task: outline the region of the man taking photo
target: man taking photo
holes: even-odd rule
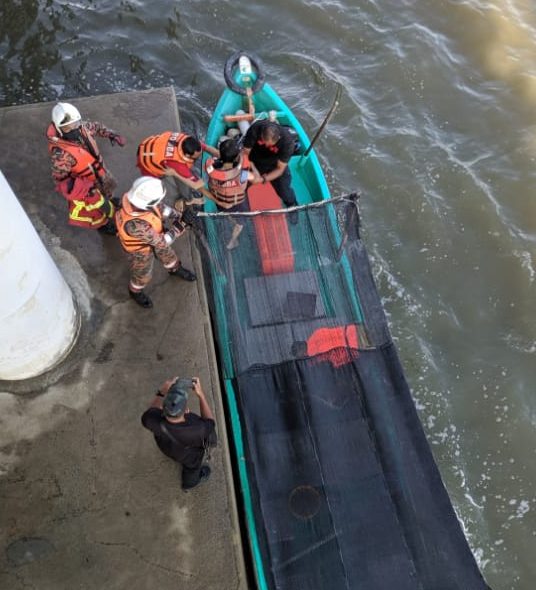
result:
[[[153,433],[156,444],[163,453],[178,463],[182,464],[182,490],[188,490],[195,487],[210,477],[210,467],[203,463],[208,447],[216,445],[215,422],[214,416],[209,406],[198,377],[193,378],[189,381],[176,377],[165,382],[157,393],[150,406],[141,417],[142,425]],[[189,387],[199,399],[200,415],[190,412],[187,407]]]

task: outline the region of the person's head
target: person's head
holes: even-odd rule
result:
[[[58,132],[63,136],[67,136],[72,132],[78,130],[81,124],[81,115],[77,108],[72,105],[73,104],[60,102],[54,106],[52,110],[52,121]]]
[[[187,406],[188,397],[188,393],[186,389],[180,386],[177,379],[170,387],[163,403],[163,413],[166,418],[172,419],[178,419],[183,416]]]
[[[127,193],[127,199],[135,208],[143,210],[148,210],[158,205],[165,195],[165,189],[161,180],[150,176],[142,176],[134,181],[131,188]]]
[[[261,134],[261,138],[264,144],[268,147],[274,146],[278,142],[280,138],[281,134],[279,126],[275,123],[267,123],[263,128]]]
[[[184,139],[181,147],[184,155],[188,158],[193,161],[197,160],[201,156],[202,150],[200,141],[194,136],[189,136]]]
[[[239,159],[240,149],[238,143],[235,139],[228,139],[219,144],[220,158],[222,163],[234,163]]]

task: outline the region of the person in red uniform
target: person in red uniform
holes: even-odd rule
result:
[[[184,133],[167,131],[161,134],[148,137],[140,143],[137,153],[137,165],[143,175],[161,178],[168,176],[175,178],[194,191],[198,191],[211,200],[213,195],[205,188],[205,182],[197,176],[193,169],[195,163],[204,151],[216,157],[220,156],[218,150],[200,141],[194,136]]]
[[[56,184],[56,190],[69,202],[69,224],[76,226],[100,230],[106,233],[115,235],[113,195],[116,183],[110,172],[106,169],[95,138],[96,136],[110,139],[112,145],[124,146],[126,142],[123,137],[98,122],[83,122],[77,108],[70,104],[59,102],[52,110],[52,121],[49,125],[46,133],[52,168],[52,176]]]
[[[137,179],[129,190],[123,197],[122,206],[115,215],[118,236],[122,246],[128,256],[130,270],[129,295],[136,303],[145,308],[151,308],[153,303],[143,290],[151,280],[154,258],[158,258],[170,275],[179,277],[187,281],[196,281],[196,275],[182,265],[171,245],[184,231],[184,225],[180,223],[180,214],[174,209],[162,203],[165,193],[162,181],[153,177],[145,176]],[[167,219],[173,220],[173,225],[166,230],[163,223]]]

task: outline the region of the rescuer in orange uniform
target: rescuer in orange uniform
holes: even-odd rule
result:
[[[137,165],[143,175],[159,178],[170,176],[175,178],[194,191],[198,191],[211,200],[212,196],[204,185],[204,181],[197,176],[193,170],[193,166],[204,150],[214,156],[219,157],[218,150],[201,142],[195,137],[184,133],[167,131],[161,134],[148,137],[140,143],[137,153]]]
[[[113,177],[106,169],[94,136],[108,138],[113,145],[124,146],[126,139],[97,122],[82,122],[81,115],[77,108],[70,104],[59,102],[52,110],[52,120],[46,133],[52,164],[52,176],[56,183],[56,190],[69,202],[69,224],[76,226],[100,230],[109,234],[115,234],[113,195],[116,183]]]
[[[154,306],[151,300],[142,290],[151,281],[154,258],[158,258],[170,275],[179,277],[187,281],[195,281],[197,277],[194,273],[182,266],[171,245],[184,231],[185,227],[181,222],[179,213],[174,209],[162,203],[165,193],[162,181],[153,177],[143,176],[135,180],[130,190],[123,196],[122,207],[115,215],[118,237],[129,258],[130,272],[129,295],[136,303],[145,308]],[[169,229],[165,229],[164,222],[167,218],[173,222]]]

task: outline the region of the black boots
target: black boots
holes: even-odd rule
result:
[[[187,281],[195,281],[197,277],[196,276],[193,272],[187,269],[181,265],[179,265],[179,267],[173,271],[169,271],[169,274],[173,276],[177,276]]]
[[[129,296],[139,305],[144,308],[153,308],[153,303],[150,297],[143,292],[143,290],[135,292],[129,289]],[[177,276],[187,281],[196,281],[196,275],[191,271],[187,269],[181,265],[173,271],[170,271],[169,274],[173,276]]]
[[[288,213],[288,220],[292,225],[296,225],[298,222],[298,211],[294,210]],[[294,202],[290,204],[286,204],[286,207],[293,207],[298,205],[298,204],[295,200]]]
[[[134,292],[129,289],[129,295],[136,303],[144,308],[152,308],[153,306],[152,300],[142,291]]]
[[[117,229],[115,223],[113,219],[109,219],[107,223],[103,226],[99,228],[98,227],[98,231],[106,235],[116,235],[117,233]]]
[[[184,480],[184,475],[183,477],[182,490],[186,492],[187,491],[197,486],[210,478],[211,470],[209,465],[205,464],[201,467],[199,474],[199,478],[197,482],[192,484],[191,481],[186,482],[186,486]]]

